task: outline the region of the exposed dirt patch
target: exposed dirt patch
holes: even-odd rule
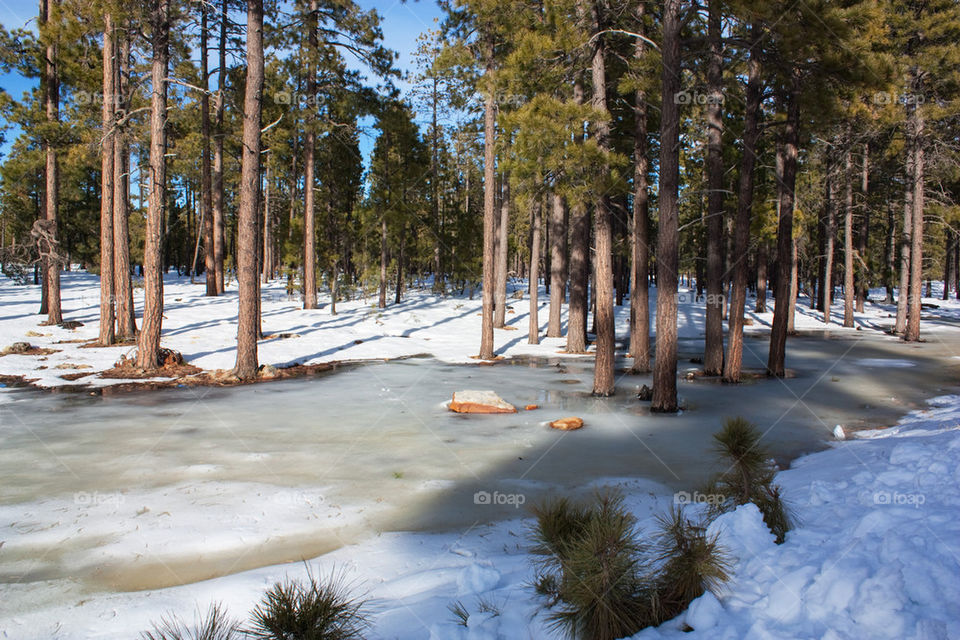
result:
[[[101,348],[124,347],[131,348],[129,347],[134,347],[138,344],[135,339],[131,339],[120,342],[116,342],[109,345],[103,345],[99,343],[97,339],[92,339],[82,340],[79,339],[75,340],[69,340],[61,341],[61,343],[85,343],[79,348]]]
[[[63,374],[58,377],[69,381],[73,381],[92,375],[96,372],[80,372],[82,373],[77,373]]]
[[[28,350],[5,353],[0,353],[0,357],[7,355],[17,355],[40,356],[48,355],[60,352],[62,350],[32,346]]]

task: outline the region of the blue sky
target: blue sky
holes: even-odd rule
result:
[[[397,65],[401,70],[410,70],[412,66],[412,55],[419,34],[436,26],[436,20],[441,18],[442,12],[434,0],[404,1],[398,0],[356,0],[363,9],[375,9],[381,14],[385,46],[400,53]],[[35,0],[0,0],[0,23],[7,29],[33,26],[38,4]],[[0,74],[0,86],[18,100],[23,92],[29,89],[34,82],[13,74]],[[367,158],[373,139],[365,134],[361,139],[362,150]],[[4,154],[17,132],[8,131],[6,145],[0,149],[0,154]],[[370,120],[361,124],[368,127]]]

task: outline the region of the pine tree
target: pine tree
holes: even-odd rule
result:
[[[243,114],[243,146],[241,167],[240,201],[238,217],[237,264],[239,300],[237,351],[235,375],[243,381],[256,378],[258,370],[257,340],[259,331],[259,276],[257,267],[260,169],[261,141],[261,119],[264,78],[263,0],[247,0],[246,61],[247,74],[245,84]]]
[[[103,13],[104,26],[102,55],[103,77],[101,166],[100,270],[100,322],[99,345],[108,346],[114,342],[115,335],[114,246],[114,166],[114,105],[116,101],[114,71],[115,45],[116,41],[110,13]]]
[[[149,204],[145,232],[144,264],[144,307],[142,323],[138,344],[137,367],[149,371],[158,367],[163,310],[163,247],[162,224],[166,211],[166,135],[167,79],[169,56],[170,9],[169,0],[153,0],[150,11],[152,57],[151,62],[151,107],[149,164],[150,178]]]
[[[48,140],[45,143],[45,189],[44,194],[45,220],[46,224],[43,229],[46,236],[45,245],[47,254],[45,258],[44,290],[46,294],[46,311],[48,315],[47,324],[60,324],[62,320],[60,282],[61,258],[58,244],[59,168],[57,149],[52,141]],[[46,42],[44,79],[46,120],[52,127],[59,123],[59,98],[60,81],[58,73],[59,51],[56,26],[50,28],[50,24],[58,19],[58,0],[46,0],[40,21],[44,28],[41,36]]]
[[[675,413],[678,409],[677,390],[677,328],[678,246],[679,240],[678,217],[679,163],[680,140],[679,135],[679,100],[681,67],[680,40],[681,18],[681,0],[665,0],[662,21],[662,105],[660,134],[659,219],[656,256],[657,264],[656,345],[651,411]]]

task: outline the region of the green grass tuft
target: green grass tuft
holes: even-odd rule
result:
[[[321,582],[308,572],[307,581],[288,580],[275,584],[264,596],[260,603],[251,614],[251,624],[247,632],[252,638],[259,640],[360,640],[369,625],[366,600],[354,594],[341,573],[335,573],[326,582]]]
[[[449,604],[447,608],[454,616],[456,624],[464,627],[468,627],[469,612],[460,600],[450,604]]]
[[[205,615],[197,611],[193,625],[189,625],[175,615],[165,616],[160,622],[152,624],[154,629],[141,633],[141,640],[239,640],[243,637],[239,623],[230,619],[220,603],[212,603]]]
[[[658,559],[662,564],[656,580],[657,604],[657,616],[661,622],[673,618],[688,607],[691,602],[708,590],[716,593],[729,578],[730,561],[719,546],[715,537],[707,538],[705,524],[691,521],[680,507],[658,518],[661,530],[657,545]]]

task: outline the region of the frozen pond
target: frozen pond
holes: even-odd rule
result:
[[[931,396],[956,393],[960,370],[957,339],[944,334],[913,346],[879,335],[835,339],[809,335],[790,339],[787,364],[796,375],[786,380],[760,380],[732,386],[709,380],[682,379],[702,349],[700,340],[680,341],[680,395],[687,408],[680,416],[655,416],[633,394],[650,376],[621,376],[615,398],[592,399],[592,359],[505,361],[492,366],[448,365],[427,358],[352,366],[316,378],[223,389],[192,388],[104,397],[14,390],[0,394],[0,600],[15,610],[48,602],[78,600],[91,591],[135,590],[185,583],[265,565],[310,557],[383,530],[466,530],[475,524],[517,515],[517,502],[531,503],[551,492],[579,493],[588,483],[602,478],[643,477],[665,485],[664,491],[697,490],[715,470],[710,439],[726,416],[744,415],[765,431],[764,441],[780,462],[825,446],[836,424],[854,429],[886,425]],[[448,413],[444,405],[458,389],[493,389],[521,410],[515,415],[467,416]],[[766,358],[766,340],[746,339],[745,366],[758,369]],[[544,423],[570,414],[584,418],[587,427],[577,432],[552,432]]]

